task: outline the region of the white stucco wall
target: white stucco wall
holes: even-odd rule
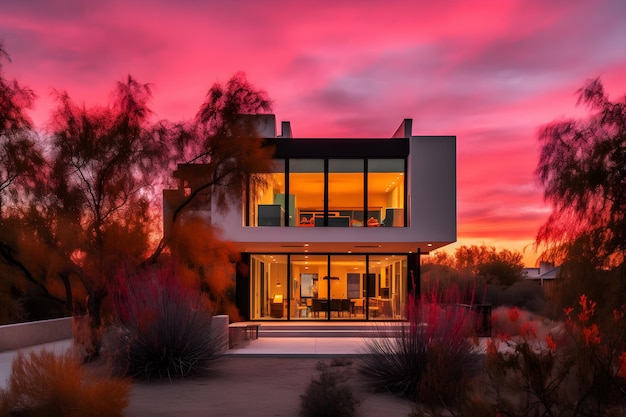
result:
[[[410,211],[408,227],[400,227],[362,228],[358,227],[344,228],[257,227],[242,227],[242,214],[241,207],[236,207],[225,213],[218,213],[214,209],[212,217],[213,223],[223,228],[224,238],[234,242],[248,242],[250,246],[242,245],[241,249],[245,251],[255,251],[259,249],[254,243],[283,245],[282,251],[290,251],[285,246],[291,244],[339,243],[388,244],[397,243],[405,246],[401,249],[397,246],[387,246],[380,251],[393,251],[408,248],[415,250],[418,245],[427,250],[426,243],[432,243],[434,249],[456,241],[457,226],[456,199],[456,138],[452,136],[424,137],[424,136],[410,138],[410,152],[408,166],[408,189],[406,209]],[[327,246],[324,250],[333,250]],[[365,251],[376,251],[376,249],[369,249]]]

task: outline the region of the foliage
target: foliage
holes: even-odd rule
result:
[[[109,353],[118,372],[136,378],[174,378],[207,373],[212,360],[218,357],[219,347],[227,343],[214,334],[211,329],[212,307],[196,286],[191,286],[180,280],[174,265],[135,272],[119,273],[115,284],[111,289],[117,321],[111,332],[112,339]]]
[[[525,280],[521,280],[507,287],[503,286],[490,285],[486,288],[485,297],[485,301],[494,307],[505,306],[514,306],[540,314],[546,314],[550,313],[550,305],[547,300],[543,288],[536,283]]]
[[[7,80],[2,73],[2,59],[8,57],[0,42],[0,215],[2,211],[2,196],[10,187],[14,190],[11,194],[15,197],[17,193],[15,185],[20,182],[22,186],[30,184],[30,180],[37,174],[36,168],[41,164],[42,160],[41,152],[36,145],[32,128],[32,122],[26,113],[27,109],[32,108],[35,97],[34,93],[28,88],[20,86],[16,80]]]
[[[347,383],[349,376],[349,371],[346,369],[338,369],[345,363],[333,363],[329,366],[320,361],[315,368],[319,371],[319,379],[312,379],[306,391],[301,397],[301,415],[305,417],[351,417],[356,415],[356,407],[359,402],[355,397],[350,387]]]
[[[578,298],[581,293],[587,294],[589,298],[603,301],[597,307],[596,316],[603,327],[605,321],[612,322],[612,310],[626,304],[626,263],[610,268],[599,268],[582,256],[576,259],[568,260],[561,266],[558,277],[556,290],[552,299],[556,312],[561,312],[565,308],[577,303]]]
[[[599,79],[593,79],[579,90],[578,104],[582,103],[592,112],[586,120],[573,120],[555,121],[541,128],[539,134],[542,150],[536,173],[544,188],[544,197],[552,206],[552,212],[538,233],[537,243],[547,245],[548,257],[570,260],[582,257],[599,267],[610,267],[623,263],[626,250],[626,194],[624,190],[626,186],[626,97],[614,102],[609,100]]]
[[[484,405],[486,397],[498,415],[517,416],[555,416],[623,415],[626,410],[626,336],[624,325],[624,309],[614,311],[613,326],[605,332],[601,331],[594,318],[596,303],[583,295],[579,297],[579,307],[577,315],[572,307],[565,310],[565,324],[547,331],[538,327],[537,322],[520,320],[521,314],[517,308],[508,311],[507,318],[514,330],[515,336],[503,331],[487,345],[487,389],[480,403]]]
[[[374,337],[365,341],[366,354],[361,357],[360,370],[370,381],[375,388],[393,392],[417,401],[434,401],[454,405],[459,393],[463,391],[468,380],[474,369],[478,356],[472,339],[476,318],[474,311],[458,302],[466,298],[458,291],[450,290],[443,294],[439,294],[434,289],[430,294],[424,295],[417,301],[413,295],[409,295],[407,316],[409,321],[391,327],[397,331],[397,335]]]
[[[30,89],[19,85],[18,81],[5,79],[2,64],[4,59],[9,57],[0,43],[0,273],[3,277],[0,311],[0,323],[23,316],[16,299],[24,292],[26,285],[24,278],[32,280],[32,276],[24,276],[17,271],[24,268],[14,245],[18,230],[10,216],[14,217],[16,205],[24,203],[27,196],[31,195],[34,183],[42,174],[43,155],[36,141],[36,136],[32,128],[32,122],[25,112],[33,106],[35,95]]]
[[[456,249],[454,257],[444,252],[439,252],[431,257],[425,264],[426,270],[432,269],[435,264],[442,267],[447,271],[448,275],[453,274],[455,270],[457,275],[462,277],[467,275],[480,278],[482,283],[496,285],[509,286],[522,279],[522,272],[523,268],[522,259],[522,255],[518,252],[505,249],[497,251],[495,247],[479,246],[475,245],[469,246],[462,245]]]
[[[224,241],[218,230],[210,226],[206,220],[200,217],[186,216],[184,221],[175,230],[171,237],[170,246],[172,257],[177,261],[180,277],[187,285],[199,287],[203,293],[208,297],[218,314],[228,314],[232,321],[239,321],[240,317],[233,300],[229,297],[234,291],[235,285],[234,278],[235,274],[234,263],[239,258],[239,252],[228,242]]]
[[[178,149],[186,163],[178,166],[177,175],[180,180],[186,183],[188,193],[181,187],[172,194],[168,201],[169,213],[164,220],[166,225],[171,225],[170,230],[174,230],[183,222],[184,214],[196,209],[206,210],[207,201],[211,200],[211,207],[222,211],[226,210],[233,204],[239,202],[248,184],[253,188],[267,181],[263,173],[269,172],[272,165],[273,148],[265,145],[259,134],[256,122],[250,115],[265,112],[271,110],[271,102],[264,91],[256,89],[245,77],[244,73],[237,73],[224,85],[217,83],[210,88],[193,124],[185,134],[179,136]],[[171,234],[166,230],[157,248],[149,260],[155,262],[170,245]]]
[[[518,306],[539,313],[544,313],[550,308],[542,287],[521,278],[521,264],[519,260],[521,255],[504,250],[498,253],[494,248],[489,249],[476,247],[472,249],[465,247],[459,254],[463,253],[461,261],[443,252],[438,253],[429,259],[421,266],[422,274],[420,288],[428,290],[429,286],[436,282],[440,292],[456,287],[464,294],[480,294],[484,296],[483,302],[495,307],[506,305],[511,306]],[[492,265],[501,266],[504,262],[510,262],[505,269],[495,268],[490,271],[501,271],[495,272],[488,278],[479,272],[489,270]],[[472,257],[475,261],[471,261],[467,255],[472,253],[484,255]],[[480,262],[474,269],[467,266],[476,261]],[[488,259],[490,255],[495,260],[492,264]],[[465,265],[465,269],[455,269]],[[466,304],[471,301],[465,299]]]
[[[123,379],[99,376],[80,365],[80,359],[70,353],[57,356],[52,352],[43,350],[39,352],[31,352],[28,357],[20,351],[13,361],[7,390],[0,390],[0,415],[10,415],[9,413],[32,416],[86,417],[122,416],[122,410],[127,406],[130,389],[130,381]]]
[[[149,105],[151,94],[149,85],[140,83],[131,76],[116,85],[110,101],[102,106],[77,105],[66,92],[56,93],[57,107],[52,111],[47,137],[35,136],[25,111],[33,105],[34,94],[14,81],[7,81],[0,71],[0,273],[6,280],[2,289],[8,291],[10,302],[0,304],[0,318],[11,321],[14,317],[37,318],[55,315],[60,309],[65,314],[78,314],[88,320],[95,337],[99,334],[107,313],[106,299],[108,286],[120,264],[139,265],[148,259],[150,264],[157,264],[164,249],[173,257],[180,257],[180,248],[192,246],[182,241],[195,235],[189,231],[199,220],[180,215],[207,203],[208,195],[214,195],[211,206],[223,210],[239,199],[247,183],[264,181],[257,173],[269,171],[273,148],[265,146],[257,133],[254,121],[244,115],[270,110],[270,102],[265,92],[255,89],[240,72],[224,85],[216,84],[211,88],[193,123],[153,122]],[[182,274],[193,280],[218,304],[234,318],[238,315],[225,294],[232,293],[229,269],[233,260],[227,244],[218,244],[219,235],[203,224],[203,232],[213,236],[209,251],[197,251],[185,259]],[[202,168],[190,195],[181,194],[172,209],[177,229],[176,237],[168,233],[158,244],[161,195],[158,190],[179,162],[199,164]],[[39,311],[20,309],[17,299],[27,301],[21,305]],[[7,56],[0,46],[0,58]]]

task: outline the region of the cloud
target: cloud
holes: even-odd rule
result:
[[[532,238],[547,214],[534,173],[538,155],[537,128],[556,119],[585,116],[587,110],[576,106],[576,91],[589,78],[601,76],[610,97],[623,96],[626,83],[626,58],[623,53],[625,1],[605,0],[600,2],[455,0],[443,2],[388,0],[382,4],[375,0],[321,1],[314,3],[287,1],[262,2],[245,0],[235,2],[179,0],[85,2],[81,0],[33,0],[4,2],[0,16],[0,36],[13,61],[2,70],[39,94],[33,118],[42,125],[54,103],[49,96],[50,89],[66,90],[74,100],[92,105],[105,103],[115,82],[128,74],[153,85],[154,99],[152,106],[158,117],[176,120],[193,118],[211,84],[228,80],[236,71],[244,71],[251,82],[269,93],[279,120],[291,120],[294,134],[301,137],[390,137],[403,118],[412,118],[415,135],[457,135],[458,238],[507,243]]]

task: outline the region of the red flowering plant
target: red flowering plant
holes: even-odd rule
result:
[[[476,328],[477,312],[472,308],[474,297],[473,289],[466,292],[455,286],[440,292],[436,286],[420,296],[409,294],[407,305],[407,321],[381,325],[379,336],[365,339],[364,354],[360,356],[359,368],[374,388],[395,393],[416,401],[416,406],[437,409],[443,407],[449,412],[456,410],[462,405],[469,382],[478,369],[480,363],[476,340]]]
[[[564,310],[564,322],[550,327],[548,322],[525,318],[525,314],[515,307],[507,312],[508,329],[511,333],[496,329],[496,336],[487,342],[486,355],[488,387],[480,401],[484,403],[486,397],[494,409],[493,413],[510,416],[568,416],[623,415],[626,410],[626,357],[624,331],[624,307],[614,311],[612,325],[601,327],[595,317],[596,302],[581,294],[578,309],[568,308]]]

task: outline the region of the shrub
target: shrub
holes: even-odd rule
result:
[[[112,290],[114,307],[117,317],[117,324],[112,327],[110,353],[117,370],[125,375],[140,378],[165,378],[184,377],[208,372],[211,361],[216,358],[224,341],[218,338],[211,330],[212,310],[198,288],[187,286],[179,281],[174,267],[164,267],[133,274],[119,274],[116,287]]]
[[[21,351],[13,361],[7,391],[0,390],[0,415],[18,414],[31,416],[88,417],[122,416],[122,410],[127,406],[130,387],[130,383],[127,379],[99,377],[81,366],[80,358],[70,353],[57,356],[52,352],[44,350],[40,352],[31,352],[27,358]]]
[[[359,402],[354,396],[347,382],[349,375],[348,368],[340,369],[346,362],[333,362],[330,367],[319,361],[316,368],[319,372],[319,379],[313,379],[309,385],[305,394],[301,395],[301,415],[305,417],[353,417],[356,412],[356,407]]]
[[[497,338],[489,341],[487,348],[487,363],[488,389],[485,393],[496,412],[509,416],[600,416],[623,415],[626,411],[626,354],[624,345],[626,341],[623,324],[624,308],[614,311],[613,326],[605,327],[603,332],[594,320],[596,303],[583,295],[579,298],[579,309],[576,315],[572,307],[565,310],[566,318],[564,324],[548,333],[542,332],[537,326],[537,321],[519,319],[523,316],[517,308],[509,310],[508,317],[515,336],[500,331]]]
[[[452,289],[440,296],[436,290],[416,301],[411,294],[409,298],[407,316],[409,322],[390,325],[391,329],[397,330],[397,334],[371,338],[364,342],[366,354],[360,357],[360,370],[370,381],[375,388],[393,392],[414,400],[425,402],[445,402],[452,406],[457,400],[478,363],[478,356],[475,344],[471,337],[474,333],[475,311],[453,302],[465,298],[459,291]]]

